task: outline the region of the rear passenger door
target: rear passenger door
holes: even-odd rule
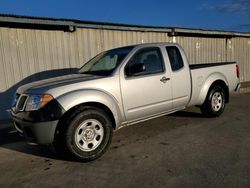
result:
[[[180,49],[176,46],[166,46],[165,50],[166,50],[167,55],[171,68],[172,89],[173,97],[173,108],[177,108],[176,109],[185,107],[188,103],[190,99],[191,91],[191,82],[190,71],[188,63],[184,63],[184,61],[187,60],[182,58],[186,55],[184,55],[184,52],[180,51]]]
[[[121,69],[120,76],[122,96],[125,115],[127,121],[139,120],[139,119],[152,116],[171,110],[172,106],[172,98],[171,85],[170,74],[169,69],[166,69],[163,58],[161,49],[157,47],[147,47],[137,50],[132,57],[128,61],[125,66]]]

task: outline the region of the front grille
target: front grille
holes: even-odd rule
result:
[[[17,100],[16,111],[23,111],[25,107],[26,102],[28,98],[28,96],[26,95],[21,95],[18,101]]]
[[[15,93],[14,98],[13,96],[12,107],[15,107],[18,100],[20,96],[20,94],[19,93]]]

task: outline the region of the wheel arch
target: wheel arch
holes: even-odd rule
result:
[[[115,120],[113,112],[105,105],[101,103],[97,102],[84,102],[86,103],[81,103],[75,106],[74,106],[65,112],[59,121],[58,125],[61,121],[62,122],[71,114],[78,110],[81,111],[81,108],[84,107],[95,107],[104,111],[109,117],[112,122],[112,126],[114,130],[116,127],[116,120]]]
[[[221,80],[215,80],[217,81],[213,82],[209,89],[209,91],[212,87],[217,86],[223,87],[221,88],[224,90],[225,94],[225,102],[228,103],[229,101],[229,89],[225,82]]]
[[[228,103],[229,101],[229,93],[228,82],[226,78],[223,74],[219,73],[212,73],[214,74],[210,75],[203,85],[203,86],[200,92],[198,100],[198,105],[202,105],[206,99],[208,94],[209,90],[216,85],[222,87],[225,92],[225,102]]]
[[[80,112],[83,107],[95,107],[104,111],[109,117],[112,123],[112,126],[115,131],[116,127],[116,121],[114,116],[111,110],[105,105],[101,103],[97,102],[85,102],[87,103],[82,103],[75,106],[74,106],[65,112],[58,122],[54,136],[55,140],[56,139],[59,133],[66,130],[67,126],[65,123],[67,120],[72,114],[73,113],[78,113],[75,111],[79,111]]]
[[[68,116],[74,112],[75,110],[79,109],[83,106],[90,106],[98,108],[103,110],[110,118],[112,122],[113,129],[117,129],[121,122],[123,117],[119,105],[118,107],[118,102],[114,97],[107,93],[106,92],[94,89],[90,89],[86,90],[82,90],[74,91],[67,93],[64,94],[56,98],[56,99],[64,109],[66,111],[60,119],[56,129],[55,136],[61,128],[64,128],[63,122],[65,122]]]

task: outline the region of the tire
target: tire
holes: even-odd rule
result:
[[[205,102],[203,104],[200,108],[202,113],[207,117],[215,117],[220,116],[223,112],[225,108],[225,92],[223,88],[217,85],[213,86],[209,89]]]
[[[76,159],[85,162],[91,161],[96,159],[102,156],[108,148],[111,142],[112,138],[113,129],[111,120],[108,116],[103,110],[93,107],[83,107],[79,112],[74,114],[68,118],[67,125],[64,136],[64,143],[68,152]]]

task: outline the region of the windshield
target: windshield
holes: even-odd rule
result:
[[[101,53],[96,56],[88,62],[81,68],[80,67],[79,73],[84,74],[102,75],[105,76],[111,75],[114,71],[120,64],[127,55],[133,48],[135,46],[128,46],[130,47],[125,47],[114,49],[107,51]]]

